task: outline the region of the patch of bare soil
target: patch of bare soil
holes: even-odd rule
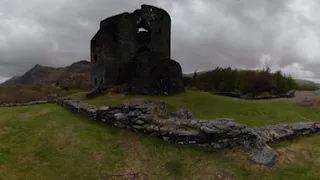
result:
[[[112,98],[117,100],[122,99],[125,97],[125,94],[112,94]]]
[[[227,155],[228,156],[235,160],[236,165],[250,171],[263,172],[270,170],[270,168],[263,165],[258,164],[254,163],[250,163],[248,156],[249,156],[245,149],[239,148],[233,148],[235,149],[228,150]]]
[[[306,147],[304,146],[306,145],[295,144],[288,147],[284,147],[277,150],[279,154],[278,160],[277,167],[285,167],[289,165],[302,163],[302,161],[305,161],[312,160],[313,156],[311,152],[313,150]]]
[[[295,98],[293,100],[294,103],[305,106],[310,107],[320,107],[320,90],[316,91],[297,91],[295,94]]]
[[[29,113],[20,113],[22,114],[18,114],[17,117],[20,119],[27,119],[31,117],[31,114]]]
[[[221,171],[219,172],[214,173],[214,176],[208,179],[213,180],[234,180],[233,176],[231,174],[224,172]]]
[[[156,176],[153,170],[156,168],[152,166],[149,161],[144,151],[143,145],[141,143],[139,136],[133,134],[130,137],[123,146],[127,149],[128,153],[127,154],[125,166],[122,170],[118,171],[122,174],[126,176],[136,176],[135,178],[138,180],[146,179],[151,180],[155,178]]]
[[[274,167],[270,168],[262,165],[249,163],[249,162],[243,150],[236,150],[228,152],[228,156],[233,157],[236,161],[237,166],[241,167],[247,170],[259,172],[267,172],[273,170],[273,169],[284,168],[291,165],[298,164],[302,164],[306,162],[311,161],[313,157],[312,150],[313,152],[312,148],[303,144],[296,143],[289,146],[282,147],[277,149],[278,157],[277,161]]]
[[[22,119],[27,119],[32,117],[33,116],[29,113],[19,113],[21,114],[17,114],[17,118]],[[39,115],[44,115],[52,111],[49,109],[43,109],[41,110],[36,114]]]
[[[103,161],[105,157],[105,153],[102,151],[94,151],[92,154],[92,155],[94,159],[97,164],[102,165]]]
[[[52,111],[49,109],[43,109],[37,113],[39,114],[37,115],[43,115],[48,113]]]
[[[312,98],[308,98],[302,99],[296,102],[296,104],[307,107],[314,107],[312,108],[320,107],[320,97],[310,97]]]
[[[316,90],[318,91],[296,91],[295,93],[295,97],[293,98],[282,98],[272,99],[272,101],[283,100],[293,101],[292,102],[302,105],[305,104],[310,104],[312,100],[313,102],[314,100],[315,99],[320,98],[320,90]]]
[[[124,104],[129,105],[143,105],[145,100],[141,99],[128,99],[130,100],[126,100],[125,99]]]
[[[203,170],[199,172],[200,173],[196,175],[191,179],[198,180],[204,180],[202,179],[211,180],[234,180],[235,178],[229,173],[219,170],[215,167],[214,162],[208,162],[204,169]]]

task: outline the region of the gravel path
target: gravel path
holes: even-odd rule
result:
[[[318,91],[296,91],[295,93],[295,97],[293,98],[282,98],[272,99],[273,101],[280,100],[287,100],[295,102],[295,103],[298,102],[304,101],[308,99],[312,99],[316,97],[320,97],[320,90],[316,90]]]
[[[295,102],[298,102],[303,101],[307,99],[311,99],[316,97],[320,97],[320,90],[316,90],[318,91],[296,91],[295,94],[295,98],[293,98],[294,103]]]

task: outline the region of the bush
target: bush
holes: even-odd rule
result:
[[[21,103],[39,100],[48,100],[46,99],[52,96],[58,97],[63,96],[65,95],[60,87],[53,86],[50,84],[33,84],[31,85],[14,85],[7,87],[1,87],[0,90],[0,103]]]

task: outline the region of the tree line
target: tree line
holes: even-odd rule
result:
[[[195,71],[192,77],[184,77],[184,82],[185,86],[194,87],[198,89],[210,92],[230,92],[239,93],[250,96],[254,97],[266,93],[273,95],[277,95],[286,93],[291,90],[295,89],[299,89],[299,87],[295,80],[290,76],[286,75],[280,71],[272,72],[269,67],[261,70],[245,70],[233,69],[229,67],[225,68],[219,67],[215,69],[207,72],[202,73],[198,73]]]

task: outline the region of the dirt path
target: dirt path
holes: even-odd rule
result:
[[[305,100],[314,98],[319,97],[320,97],[320,90],[316,90],[318,91],[296,91],[295,93],[295,97],[291,99],[292,98],[283,98],[271,99],[275,101],[276,100],[289,100],[295,102],[300,102]]]
[[[308,97],[315,97],[320,96],[320,90],[316,90],[318,91],[296,91],[295,96],[296,94],[296,99]]]
[[[320,97],[320,90],[316,90],[318,91],[296,91],[295,94],[295,98],[292,99],[293,102],[297,103],[308,100],[308,99],[312,99],[318,97]]]

